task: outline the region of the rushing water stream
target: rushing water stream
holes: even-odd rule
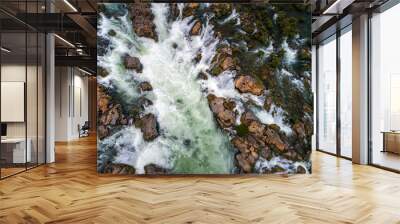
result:
[[[218,40],[214,38],[212,26],[207,23],[203,24],[202,35],[189,37],[188,33],[193,25],[190,21],[190,17],[184,19],[180,17],[172,22],[168,22],[168,7],[164,4],[153,4],[152,9],[158,37],[158,42],[151,39],[138,37],[132,30],[132,25],[127,14],[118,18],[109,18],[102,16],[99,22],[99,31],[98,35],[110,41],[110,48],[106,54],[98,57],[98,64],[109,71],[107,78],[99,79],[100,83],[111,88],[122,95],[127,104],[141,96],[145,96],[152,101],[153,105],[147,107],[145,111],[155,114],[159,123],[161,135],[149,143],[143,140],[141,131],[132,125],[125,128],[104,140],[102,144],[114,144],[119,151],[115,158],[115,162],[128,164],[134,166],[138,173],[143,173],[145,165],[152,163],[170,169],[172,173],[231,173],[233,169],[233,150],[230,145],[228,137],[217,126],[208,105],[207,98],[197,77],[200,71],[205,71],[209,68]],[[121,60],[125,54],[138,57],[143,65],[143,72],[139,74],[125,69]],[[153,91],[146,93],[141,93],[136,90],[136,85],[142,81],[147,81],[153,86]],[[202,55],[200,62],[196,64],[193,60],[200,51]],[[112,29],[117,34],[112,36],[106,34]],[[114,4],[107,7],[115,7]]]

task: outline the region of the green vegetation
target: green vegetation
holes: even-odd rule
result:
[[[249,132],[249,130],[247,126],[243,124],[239,124],[241,125],[235,126],[235,130],[236,130],[238,136],[242,137],[246,136]]]

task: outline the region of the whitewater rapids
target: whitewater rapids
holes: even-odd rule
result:
[[[230,145],[228,136],[219,129],[209,108],[206,96],[197,77],[200,71],[205,71],[209,68],[219,40],[214,38],[212,26],[208,22],[203,24],[202,33],[198,36],[188,36],[189,32],[194,22],[191,22],[191,17],[184,18],[180,17],[173,21],[168,23],[168,4],[153,4],[152,9],[158,37],[158,42],[151,39],[136,36],[132,29],[132,25],[126,11],[125,16],[114,18],[108,18],[102,15],[99,21],[99,28],[98,35],[110,41],[110,46],[106,55],[98,57],[98,65],[104,68],[109,72],[108,76],[98,80],[103,85],[112,88],[123,96],[126,104],[144,95],[154,103],[146,108],[146,112],[155,114],[159,123],[161,135],[151,142],[144,142],[141,131],[133,126],[129,126],[103,140],[101,144],[115,144],[118,154],[114,157],[114,162],[127,164],[135,167],[137,173],[144,173],[144,166],[148,164],[155,164],[168,169],[173,173],[179,173],[224,174],[233,172],[233,160],[234,150]],[[125,54],[138,57],[143,66],[143,72],[139,74],[125,69],[121,60]],[[135,86],[142,81],[148,81],[153,87],[153,91],[146,93],[137,92]],[[192,61],[199,52],[202,56],[199,64]],[[116,36],[107,35],[110,30],[115,30]]]

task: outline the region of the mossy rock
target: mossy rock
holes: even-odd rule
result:
[[[242,124],[241,124],[237,126],[235,126],[235,128],[236,132],[239,137],[243,137],[248,135],[249,131],[248,127],[246,125]]]

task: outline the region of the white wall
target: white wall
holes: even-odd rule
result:
[[[316,92],[317,94],[316,87],[316,74],[317,70],[316,61],[316,47],[314,44],[312,47],[312,83],[313,101],[314,109],[313,118],[313,126],[312,145],[312,150],[316,150],[316,111],[317,107],[316,102]]]
[[[88,78],[81,72],[78,69],[70,67],[56,67],[55,100],[55,141],[67,141],[79,138],[78,125],[83,125],[85,121],[88,121]]]

